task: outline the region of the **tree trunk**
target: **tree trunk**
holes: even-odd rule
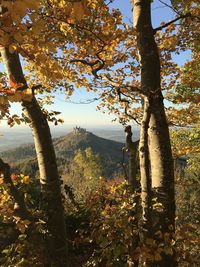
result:
[[[50,261],[50,266],[66,267],[67,265],[66,231],[64,213],[61,193],[60,178],[58,172],[54,148],[50,131],[47,120],[40,107],[34,95],[30,102],[24,100],[22,104],[28,117],[30,120],[30,126],[32,130],[40,173],[40,180],[44,203],[45,205],[45,211],[47,218],[48,242],[48,246]],[[8,48],[1,48],[1,54],[6,70],[8,78],[18,84],[23,84],[23,89],[28,87],[23,73],[18,53],[10,54]]]
[[[135,218],[135,222],[137,223],[139,228],[139,204],[140,206],[139,191],[140,187],[137,178],[138,157],[138,146],[139,142],[138,141],[134,142],[132,140],[132,135],[131,126],[129,125],[125,127],[126,137],[126,149],[128,153],[128,182],[130,186],[133,193],[135,193],[134,202],[136,205],[136,213],[134,214]],[[135,237],[133,242],[132,244],[136,249],[139,245],[140,238],[138,233],[137,237]],[[134,267],[138,267],[139,265],[139,260],[136,260],[132,263]],[[128,265],[132,266],[130,261]]]
[[[145,98],[144,103],[143,117],[140,130],[140,134],[139,153],[140,162],[141,186],[141,194],[142,216],[142,228],[143,236],[144,240],[147,237],[151,236],[152,227],[151,218],[151,187],[150,166],[149,157],[148,136],[148,130],[149,126],[150,114],[149,103],[147,99],[146,100]]]
[[[153,205],[153,229],[154,235],[158,229],[163,233],[169,232],[173,234],[175,223],[175,208],[174,185],[174,177],[173,162],[168,127],[165,114],[160,79],[161,81],[159,53],[154,37],[153,30],[151,23],[151,0],[133,0],[133,6],[134,26],[137,32],[137,42],[141,66],[141,88],[148,98],[150,114],[148,137],[149,139],[149,149],[151,173],[151,178],[153,197],[157,199],[157,205]],[[175,259],[175,254],[174,256],[162,254],[162,260],[154,264],[154,266],[166,266],[171,267],[177,266]]]
[[[127,126],[125,129],[126,135],[126,147],[128,154],[128,181],[133,191],[138,191],[139,187],[139,184],[137,180],[137,170],[138,162],[137,164],[138,148],[138,141],[134,142],[132,141],[132,137],[131,126]]]

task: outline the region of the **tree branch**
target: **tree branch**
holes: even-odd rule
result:
[[[167,23],[165,23],[165,24],[158,27],[154,29],[153,30],[154,34],[158,31],[159,31],[169,26],[175,22],[181,19],[188,18],[186,17],[191,17],[191,13],[186,13],[185,15],[181,15],[178,17],[172,20]]]
[[[164,6],[169,8],[173,10],[176,14],[180,15],[177,9],[171,5],[166,3],[167,2],[165,2],[161,0],[159,0],[160,3],[164,5]]]
[[[128,107],[126,106],[124,110],[125,115],[132,119],[133,120],[139,125],[141,125],[141,124],[137,119],[137,118],[128,113]]]
[[[98,59],[94,61],[90,61],[90,62],[86,60],[78,59],[70,60],[70,63],[74,63],[78,62],[91,67],[92,69],[92,71],[91,71],[94,76],[94,77],[98,79],[99,77],[97,73],[102,69],[103,69],[104,65],[105,65],[105,61],[104,60],[100,58],[99,54],[102,52],[103,48],[98,52],[97,51],[96,55]],[[95,66],[97,66],[96,68],[92,68]]]

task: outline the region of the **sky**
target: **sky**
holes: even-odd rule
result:
[[[117,127],[120,125],[116,122],[111,122],[115,117],[111,115],[101,113],[101,112],[96,110],[96,105],[99,103],[95,102],[90,104],[74,104],[64,100],[64,96],[60,94],[56,96],[54,105],[51,106],[50,110],[56,110],[62,112],[61,117],[65,120],[63,127],[68,126],[72,126],[72,127],[77,125],[83,127],[110,127]],[[152,6],[152,19],[153,27],[157,27],[160,23],[164,21],[168,21],[174,18],[174,13],[172,13],[171,9],[165,6],[157,0],[154,0]],[[128,0],[113,0],[112,7],[120,9],[124,17],[124,21],[128,23],[132,20],[132,15],[130,1]],[[91,93],[88,93],[82,88],[76,91],[72,97],[72,102],[82,102],[88,99],[93,99],[95,95]],[[185,54],[175,58],[178,63],[182,64],[189,58],[189,54],[185,52]],[[12,104],[12,112],[19,113],[21,112],[19,104]],[[5,122],[1,122],[0,125],[1,127],[5,127]],[[170,4],[170,1],[164,0],[166,4]],[[0,70],[2,70],[2,66],[0,66]]]

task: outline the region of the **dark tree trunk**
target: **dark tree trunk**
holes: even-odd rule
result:
[[[134,142],[132,140],[132,135],[131,126],[127,126],[125,129],[126,135],[126,148],[128,156],[128,181],[133,191],[138,191],[139,187],[139,184],[137,178],[138,157],[138,146],[139,142],[138,141]]]
[[[47,120],[40,107],[34,95],[31,101],[23,101],[23,106],[27,115],[30,120],[30,126],[32,130],[38,162],[40,174],[40,180],[43,197],[44,206],[47,217],[48,243],[48,247],[51,266],[67,267],[67,255],[66,232],[64,213],[61,193],[60,178],[58,172],[54,148],[53,145],[49,126]],[[23,84],[22,88],[27,88],[27,84],[23,73],[18,53],[10,54],[8,48],[1,48],[0,52],[7,72],[8,79],[14,81],[19,84]]]
[[[132,134],[131,127],[130,125],[125,127],[126,137],[126,148],[128,156],[128,182],[130,186],[133,193],[135,193],[134,202],[136,205],[136,214],[134,215],[136,219],[135,221],[138,225],[139,228],[139,207],[140,203],[139,198],[139,191],[140,187],[139,182],[137,178],[138,158],[138,149],[139,141],[133,142],[132,139]],[[136,249],[138,247],[140,240],[139,233],[134,239],[133,245]],[[140,266],[139,265],[139,260],[135,260],[137,261],[134,261],[134,267]]]
[[[148,136],[149,142],[148,147],[150,159],[151,177],[153,196],[160,205],[154,205],[152,217],[153,217],[153,232],[160,230],[163,232],[173,232],[175,224],[175,207],[174,184],[174,177],[173,162],[168,127],[165,114],[160,79],[161,81],[160,68],[160,63],[157,45],[155,41],[151,21],[151,0],[132,0],[133,6],[134,26],[137,32],[137,42],[141,66],[141,88],[146,95],[148,100],[150,114]],[[172,256],[163,254],[160,262],[154,264],[154,266],[168,267],[177,266],[175,259],[175,255]]]

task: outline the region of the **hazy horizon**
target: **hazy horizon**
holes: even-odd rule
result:
[[[24,144],[33,143],[33,139],[30,128],[26,127],[7,128],[3,127],[5,128],[0,128],[0,152],[1,152],[14,148],[18,147]],[[106,125],[106,126],[101,125],[97,126],[92,126],[92,125],[87,127],[81,126],[80,127],[84,128],[88,131],[93,133],[98,136],[101,137],[119,142],[125,142],[125,135],[123,127],[119,125],[120,126],[110,126]],[[69,125],[61,125],[63,126],[51,127],[52,138],[57,138],[65,135],[72,131],[74,127],[78,126],[80,125],[73,125],[75,126]],[[139,129],[136,125],[132,127],[133,135],[133,140],[135,140],[139,139]]]

